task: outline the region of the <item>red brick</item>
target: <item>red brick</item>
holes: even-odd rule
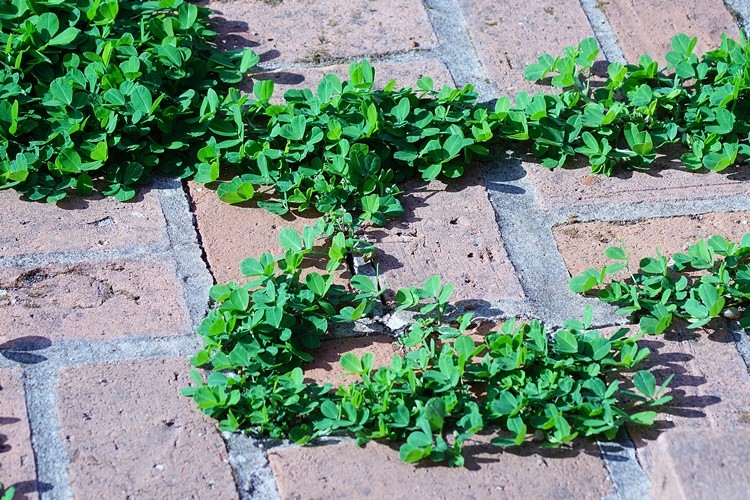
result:
[[[404,63],[374,63],[375,73],[375,88],[381,88],[392,79],[397,80],[397,88],[406,87],[416,88],[416,81],[424,76],[432,77],[436,89],[446,85],[454,86],[454,82],[447,68],[442,62],[435,60],[426,60]],[[281,69],[254,75],[254,79],[264,80],[269,79],[274,81],[275,86],[273,102],[283,103],[283,95],[287,90],[295,88],[299,89],[308,88],[317,93],[317,86],[324,76],[332,72],[343,80],[348,78],[348,71],[349,65],[344,64],[314,68],[295,68]],[[252,92],[253,83],[251,79],[244,86],[244,91]]]
[[[420,180],[413,180],[405,184],[401,200],[405,210],[405,216],[383,228],[373,228],[367,232],[367,236],[377,248],[377,262],[382,282],[391,289],[419,285],[432,275],[438,274],[443,281],[455,285],[453,300],[478,300],[491,301],[520,299],[525,296],[505,250],[481,174],[478,169],[472,168],[461,178],[447,184],[440,180],[433,181],[427,184]]]
[[[188,313],[183,296],[183,291],[175,275],[175,264],[170,261],[148,260],[86,263],[66,265],[50,265],[39,268],[0,267],[0,343],[10,339],[36,335],[56,340],[65,339],[97,339],[106,340],[142,334],[177,334],[189,331]]]
[[[330,383],[336,386],[351,383],[360,379],[355,375],[347,375],[339,362],[342,356],[347,353],[351,353],[361,358],[365,353],[370,352],[374,357],[374,367],[390,366],[392,358],[399,353],[400,349],[392,337],[384,335],[336,339],[324,341],[319,349],[312,353],[315,358],[313,362],[305,366],[304,372],[308,381],[321,384]]]
[[[671,48],[671,38],[680,33],[684,33],[691,37],[697,37],[696,54],[701,54],[716,47],[720,43],[722,32],[737,39],[739,32],[737,25],[721,0],[697,0],[683,3],[664,0],[605,0],[601,4],[604,11],[628,62],[636,63],[641,55],[645,53],[664,63],[664,56]]]
[[[641,341],[642,345],[650,349],[653,353],[644,366],[651,368],[660,382],[674,372],[675,376],[670,385],[674,399],[663,408],[658,424],[652,428],[631,428],[630,433],[636,444],[639,462],[650,475],[660,461],[659,450],[654,441],[658,439],[670,439],[671,434],[676,431],[691,433],[697,437],[709,430],[721,430],[744,434],[750,433],[750,379],[747,368],[737,350],[731,334],[720,319],[712,328],[692,330],[677,326],[660,339]],[[726,445],[727,457],[733,452],[734,445]]]
[[[19,499],[23,494],[25,499],[37,499],[35,459],[31,443],[31,434],[29,426],[21,371],[16,369],[2,369],[0,373],[0,480],[5,488],[15,486]]]
[[[213,421],[201,414],[190,399],[180,396],[179,390],[189,383],[187,358],[166,358],[79,366],[63,369],[56,389],[62,434],[69,460],[68,473],[74,495],[81,498],[236,498],[237,494],[225,447]]]
[[[249,279],[244,277],[239,268],[241,261],[248,257],[258,258],[263,252],[270,252],[276,255],[282,254],[283,250],[278,242],[278,233],[287,226],[300,233],[304,227],[315,224],[318,212],[307,212],[300,214],[275,215],[250,203],[238,205],[230,205],[221,201],[212,189],[190,182],[189,187],[191,196],[195,205],[195,214],[198,228],[209,265],[214,277],[218,283],[225,283],[230,281],[245,282]],[[309,269],[319,272],[325,272],[327,257],[311,263]],[[349,274],[340,271],[337,284],[348,282]]]
[[[629,254],[631,265],[634,271],[642,258],[656,256],[656,249],[666,256],[687,250],[688,246],[714,235],[721,235],[735,242],[739,242],[744,234],[750,232],[750,212],[738,212],[734,213],[720,213],[652,219],[636,222],[624,222],[618,223],[597,221],[556,226],[553,230],[559,248],[571,274],[578,275],[589,267],[601,267],[609,261],[602,253],[608,246],[620,246],[623,242]]]
[[[248,45],[266,60],[277,62],[303,61],[310,62],[319,62],[331,59],[390,53],[418,48],[425,49],[436,47],[437,41],[422,3],[418,0],[333,0],[322,2],[313,0],[233,1],[217,1],[208,2],[208,7],[214,10],[228,22],[220,24],[219,30],[230,46]]]
[[[487,444],[488,436],[466,448],[471,458],[467,458],[467,468],[419,467],[401,462],[396,448],[372,442],[362,449],[351,443],[304,448],[296,447],[271,450],[268,455],[282,498],[387,498],[391,499],[454,498],[603,498],[614,491],[603,463],[594,445],[588,445],[572,450],[544,450],[529,446],[516,451],[506,452]]]
[[[750,194],[750,173],[737,169],[720,173],[697,173],[684,170],[680,164],[661,159],[657,161],[649,172],[620,172],[611,177],[591,174],[590,169],[584,162],[577,163],[577,168],[568,168],[549,170],[534,162],[523,162],[523,166],[534,186],[536,199],[543,208],[561,208],[584,204],[608,203],[613,204],[631,204],[640,202],[669,201],[692,199],[711,199],[715,197]]]
[[[136,199],[138,203],[123,203],[110,198],[75,198],[65,199],[55,205],[22,200],[16,192],[11,190],[0,191],[0,212],[7,214],[0,218],[0,255],[7,257],[16,255],[79,250],[93,250],[119,248],[151,244],[168,243],[164,218],[155,192],[144,188]]]
[[[715,498],[740,500],[747,498],[750,481],[750,471],[747,466],[750,461],[750,435],[746,432],[730,432],[718,430],[706,430],[698,434],[691,432],[674,432],[666,433],[657,440],[656,445],[658,456],[651,482],[652,497],[666,500]]]
[[[535,63],[538,57],[545,53],[557,55],[568,45],[577,45],[582,39],[593,36],[593,32],[579,2],[575,0],[549,1],[534,1],[514,0],[500,2],[492,0],[462,0],[460,4],[471,37],[490,80],[496,85],[500,95],[514,95],[523,90],[535,92],[551,88],[534,85],[524,79],[523,70],[528,64]]]

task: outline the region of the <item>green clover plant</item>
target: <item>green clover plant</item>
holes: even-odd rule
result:
[[[616,262],[601,269],[588,269],[582,275],[571,278],[570,287],[574,292],[585,293],[597,289],[599,299],[605,302],[621,305],[619,312],[638,319],[641,330],[650,334],[662,334],[672,323],[675,317],[689,322],[689,329],[702,327],[719,317],[738,320],[742,327],[750,329],[750,232],[737,245],[720,236],[713,236],[707,240],[702,240],[690,246],[686,253],[676,253],[669,258],[657,252],[657,256],[641,259],[637,271],[631,272],[628,280],[608,280],[608,276],[625,269],[630,270],[630,263],[624,246],[607,248],[604,255]]]

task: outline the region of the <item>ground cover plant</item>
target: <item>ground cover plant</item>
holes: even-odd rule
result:
[[[16,491],[15,487],[11,486],[5,488],[2,482],[0,482],[0,500],[13,500]]]
[[[641,331],[651,334],[661,334],[669,328],[676,317],[688,322],[690,328],[700,328],[720,317],[738,321],[743,328],[750,330],[750,232],[737,245],[718,235],[691,245],[685,253],[677,253],[669,257],[659,254],[641,260],[637,269],[633,272],[625,247],[610,247],[605,250],[605,255],[615,262],[600,269],[589,269],[571,280],[570,286],[573,291],[581,293],[597,290],[599,299],[605,302],[620,305],[619,312],[638,319]],[[627,280],[608,279],[608,276],[627,269],[629,276]]]
[[[264,194],[258,205],[278,214],[315,208],[324,217],[300,234],[287,229],[279,234],[284,255],[264,254],[241,263],[250,283],[218,285],[210,293],[215,306],[198,330],[206,343],[192,363],[209,371],[205,382],[198,372],[185,392],[225,430],[245,430],[304,443],[321,436],[346,430],[359,440],[386,439],[401,441],[401,457],[409,463],[427,459],[462,465],[461,444],[484,428],[498,428],[504,433],[492,442],[500,446],[518,445],[532,437],[556,446],[580,436],[611,438],[624,423],[651,424],[656,415],[653,408],[670,400],[651,373],[635,369],[648,354],[624,328],[607,337],[591,328],[591,312],[553,332],[538,322],[520,325],[511,321],[479,340],[469,335],[472,317],[446,318],[451,287],[435,278],[397,293],[397,308],[416,311],[416,320],[399,340],[405,352],[386,367],[374,368],[372,355],[342,357],[342,366],[360,380],[337,388],[305,383],[302,368],[333,322],[354,322],[371,311],[383,292],[368,277],[354,276],[349,289],[333,283],[333,274],[351,254],[372,251],[372,246],[356,237],[362,224],[381,224],[402,214],[397,183],[416,174],[427,180],[459,177],[466,165],[488,156],[491,140],[527,143],[547,168],[561,167],[576,154],[587,156],[594,172],[610,175],[618,169],[646,169],[666,146],[679,143],[686,149],[681,159],[688,168],[721,171],[750,157],[747,116],[750,48],[746,40],[723,39],[721,46],[699,58],[693,52],[695,40],[682,35],[675,38],[664,69],[645,55],[634,65],[610,64],[604,82],[592,73],[599,49],[592,38],[566,49],[561,57],[543,56],[524,73],[531,81],[548,80],[560,93],[501,97],[492,105],[480,103],[472,87],[435,89],[431,78],[420,78],[415,88],[373,87],[375,70],[367,61],[350,65],[348,81],[328,74],[315,90],[288,90],[281,104],[273,100],[273,81],[256,81],[250,95],[233,88],[259,60],[251,50],[222,53],[210,28],[209,10],[180,0],[13,0],[0,6],[0,188],[15,188],[31,200],[58,201],[73,190],[84,196],[94,191],[128,201],[153,173],[162,172],[206,183],[218,182],[217,195],[227,203],[243,203]],[[327,272],[302,275],[302,268],[321,238],[329,243]],[[701,304],[712,314],[715,302]]]
[[[642,333],[633,336],[623,327],[607,337],[590,328],[592,313],[588,308],[582,321],[570,320],[554,334],[537,321],[521,325],[511,320],[479,339],[470,335],[471,313],[450,320],[445,316],[452,288],[434,275],[421,287],[406,288],[397,292],[398,309],[415,311],[418,316],[399,339],[405,354],[394,356],[389,366],[374,367],[373,354],[345,354],[339,362],[346,371],[359,377],[358,381],[336,387],[305,382],[303,366],[314,359],[312,349],[318,347],[331,322],[351,322],[369,312],[381,292],[372,279],[358,274],[350,281],[355,293],[333,283],[333,273],[341,261],[333,259],[328,274],[309,273],[303,280],[301,265],[313,249],[316,231],[309,228],[301,235],[285,228],[278,241],[287,251],[277,258],[269,254],[243,261],[241,269],[252,280],[244,286],[233,283],[212,287],[211,296],[217,305],[198,328],[206,346],[191,360],[193,365],[211,370],[205,381],[197,371],[191,372],[195,386],[183,388],[183,394],[193,398],[200,409],[219,420],[222,431],[246,430],[275,438],[289,438],[301,445],[324,435],[349,432],[362,444],[374,438],[401,442],[400,455],[405,462],[429,460],[462,466],[462,444],[483,429],[501,429],[502,434],[491,441],[498,446],[518,446],[533,437],[547,445],[564,445],[579,436],[613,438],[624,423],[651,425],[658,414],[652,409],[672,399],[664,391],[671,377],[659,384],[649,371],[636,371],[631,378],[635,390],[626,389],[627,376],[650,352],[636,343]]]
[[[217,130],[204,113],[205,102],[220,92],[240,96],[228,86],[238,83],[259,58],[251,51],[221,52],[213,44],[215,33],[207,27],[208,9],[180,0],[139,1],[95,0],[11,0],[0,4],[0,188],[14,187],[32,200],[60,201],[73,188],[81,195],[90,194],[96,185],[101,193],[125,201],[135,196],[136,186],[149,180],[154,171],[186,176],[195,174],[197,148],[192,146],[213,133],[238,135],[235,130]]]

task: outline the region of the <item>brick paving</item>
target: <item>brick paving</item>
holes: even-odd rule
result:
[[[159,178],[131,204],[86,197],[48,206],[21,200],[12,190],[0,192],[0,317],[0,481],[17,487],[20,498],[573,498],[746,498],[750,416],[750,339],[729,322],[711,331],[680,331],[647,341],[659,353],[651,361],[659,378],[675,371],[675,404],[662,415],[657,430],[631,429],[614,443],[582,443],[569,450],[543,450],[529,445],[517,451],[498,452],[481,435],[471,447],[466,470],[400,464],[397,449],[376,442],[360,450],[347,438],[309,449],[221,433],[178,390],[187,383],[188,358],[200,346],[194,330],[207,309],[207,292],[212,283],[236,279],[240,259],[277,249],[276,234],[284,226],[299,228],[311,219],[276,217],[254,207],[221,205],[209,188]],[[601,264],[601,249],[624,240],[637,259],[658,247],[665,253],[682,250],[691,241],[717,233],[736,239],[750,230],[750,178],[741,170],[718,174],[691,174],[672,161],[653,172],[599,178],[585,168],[548,171],[528,159],[495,150],[492,159],[457,182],[409,183],[404,198],[406,217],[367,234],[381,250],[374,258],[386,287],[416,284],[434,272],[457,286],[456,299],[470,302],[480,315],[496,320],[513,316],[536,317],[556,325],[589,302],[567,291],[569,274]],[[394,77],[404,86],[427,74],[440,83],[475,84],[485,99],[534,88],[521,78],[523,67],[541,54],[596,34],[608,58],[633,60],[643,50],[661,53],[678,31],[701,36],[700,51],[717,43],[723,30],[733,35],[750,20],[746,2],[709,0],[677,5],[659,0],[564,1],[406,0],[389,1],[229,0],[207,3],[220,14],[221,32],[226,46],[251,46],[263,57],[261,78],[272,78],[280,89],[313,86],[328,70],[343,74],[350,60],[373,58],[381,84]],[[337,361],[345,352],[374,352],[377,364],[386,364],[395,349],[381,329],[370,335],[326,341],[305,376],[335,383],[345,380]],[[596,323],[604,328],[623,322],[602,304],[594,303]]]

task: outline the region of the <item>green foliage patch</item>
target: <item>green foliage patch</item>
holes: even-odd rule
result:
[[[606,250],[616,264],[574,279],[572,287],[580,293],[602,285],[601,299],[625,304],[624,312],[642,315],[639,335],[621,329],[608,336],[591,329],[591,312],[553,332],[537,321],[519,325],[511,320],[479,340],[470,335],[471,314],[450,321],[446,315],[452,288],[433,276],[423,286],[398,290],[395,308],[416,312],[416,318],[399,340],[405,353],[376,369],[372,354],[342,356],[342,368],[360,379],[338,387],[306,383],[302,370],[332,323],[349,323],[371,313],[382,292],[370,278],[355,275],[349,289],[334,283],[333,275],[349,254],[371,252],[372,246],[354,237],[363,222],[381,224],[402,214],[398,183],[418,173],[425,180],[460,177],[465,166],[487,157],[489,142],[514,141],[530,145],[545,167],[560,167],[577,154],[587,157],[594,172],[610,175],[619,168],[647,169],[670,144],[683,145],[682,162],[690,169],[724,170],[750,157],[747,120],[750,47],[743,35],[738,42],[724,37],[719,48],[697,58],[694,38],[675,36],[664,69],[646,55],[633,65],[610,64],[604,81],[593,73],[599,50],[593,38],[566,49],[561,57],[544,56],[524,71],[528,80],[550,82],[560,93],[501,97],[491,106],[480,102],[472,87],[435,89],[431,78],[420,78],[415,88],[397,88],[395,80],[375,90],[375,69],[366,61],[350,65],[348,81],[329,74],[313,90],[290,90],[277,103],[272,81],[255,81],[250,95],[233,88],[260,59],[251,51],[218,51],[208,9],[180,0],[9,0],[0,4],[0,189],[13,187],[32,200],[59,201],[72,190],[83,196],[96,191],[125,202],[157,171],[217,184],[217,195],[226,203],[244,203],[264,194],[258,204],[276,214],[314,209],[324,216],[300,234],[286,229],[278,237],[285,254],[247,258],[240,266],[250,283],[217,285],[210,292],[215,305],[198,330],[206,345],[191,361],[209,374],[192,373],[195,385],[183,390],[203,411],[219,420],[222,430],[242,430],[303,443],[325,435],[347,431],[359,440],[386,439],[401,442],[401,458],[408,462],[430,460],[463,465],[462,443],[483,429],[500,429],[497,446],[517,446],[533,438],[555,447],[581,436],[612,438],[624,423],[652,424],[655,407],[671,399],[652,374],[635,368],[650,353],[636,344],[642,334],[662,332],[676,315],[699,327],[720,314],[738,312],[747,327],[749,240],[735,246],[717,236],[676,257],[671,267],[664,257],[647,260],[629,282],[604,283],[607,274],[628,266],[624,248]],[[301,275],[307,259],[316,256],[321,238],[328,243],[326,272]],[[678,274],[689,269],[710,271],[696,279]]]
[[[221,52],[213,45],[216,34],[207,27],[209,10],[181,0],[138,1],[96,0],[13,0],[0,3],[0,188],[14,187],[32,200],[59,201],[73,188],[82,196],[91,193],[96,184],[102,194],[124,201],[134,197],[136,186],[149,180],[153,172],[164,172],[184,177],[195,174],[198,145],[214,134],[227,134],[227,129],[218,130],[205,111],[204,101],[218,91],[240,100],[239,92],[229,90],[229,85],[238,83],[259,58],[251,51]]]
[[[750,330],[750,232],[741,239],[739,244],[731,242],[720,236],[714,236],[691,245],[686,253],[676,253],[669,258],[657,252],[656,256],[642,259],[637,270],[632,272],[625,246],[607,248],[604,255],[615,262],[600,269],[589,269],[571,280],[570,287],[575,292],[584,293],[597,289],[599,299],[605,302],[621,305],[619,312],[638,319],[641,331],[651,334],[661,334],[669,328],[676,317],[689,322],[689,329],[702,327],[719,317],[737,320],[743,328]],[[629,280],[608,280],[607,276],[623,271],[628,270]]]
[[[585,39],[576,47],[567,47],[562,56],[555,58],[546,54],[525,69],[524,75],[531,81],[546,79],[562,92],[558,95],[519,96],[515,105],[526,110],[527,123],[535,154],[542,158],[542,165],[553,168],[560,166],[577,152],[588,158],[593,172],[611,175],[617,168],[646,169],[673,143],[682,146],[681,162],[690,170],[722,171],[750,156],[748,137],[750,130],[750,45],[743,34],[738,42],[723,35],[720,47],[699,57],[693,52],[698,39],[679,34],[672,39],[672,50],[665,55],[667,66],[662,68],[649,55],[642,55],[634,65],[609,64],[605,79],[596,76],[593,67],[599,51],[594,38]]]
[[[523,325],[510,321],[478,340],[470,336],[471,313],[450,322],[445,315],[452,287],[434,276],[421,287],[401,289],[397,294],[398,309],[414,311],[418,316],[399,340],[406,354],[393,357],[389,366],[375,367],[373,354],[344,354],[339,362],[345,371],[360,377],[356,382],[335,387],[305,382],[302,365],[313,360],[312,350],[318,347],[331,322],[352,322],[367,314],[380,294],[376,283],[361,274],[350,280],[356,295],[333,283],[333,274],[341,261],[332,260],[327,274],[310,273],[302,280],[300,267],[314,248],[314,238],[327,232],[320,225],[298,234],[286,228],[278,239],[287,252],[275,257],[267,253],[256,259],[246,259],[240,268],[252,280],[245,285],[231,284],[214,286],[210,295],[217,304],[198,329],[206,345],[190,362],[210,371],[205,381],[198,371],[191,373],[195,385],[182,389],[205,413],[219,420],[223,431],[245,430],[274,438],[288,438],[301,444],[326,435],[344,432],[354,435],[360,445],[375,438],[401,442],[400,455],[405,462],[428,460],[463,466],[462,444],[484,429],[500,429],[503,433],[492,442],[498,446],[518,446],[533,437],[550,446],[564,445],[579,436],[612,438],[624,423],[651,425],[657,414],[652,409],[672,399],[664,393],[669,378],[659,385],[651,372],[638,370],[631,378],[635,390],[626,389],[626,372],[632,372],[650,351],[637,345],[638,337],[621,328],[607,337],[590,328],[592,313],[587,309],[583,321],[570,320],[554,333],[535,320]]]

